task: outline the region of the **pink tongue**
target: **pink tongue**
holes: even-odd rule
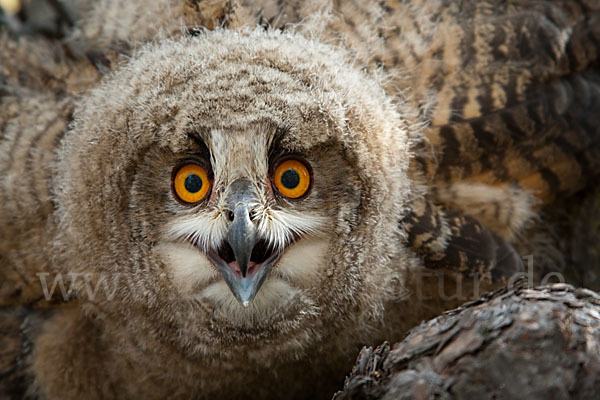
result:
[[[237,261],[233,261],[228,264],[231,269],[237,276],[241,277],[241,272],[238,264]],[[248,264],[248,269],[246,277],[247,276],[252,276],[258,264],[252,261],[251,260]]]

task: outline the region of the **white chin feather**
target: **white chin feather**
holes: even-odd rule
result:
[[[213,304],[215,312],[235,325],[240,326],[251,326],[261,322],[269,318],[300,292],[285,282],[279,279],[271,277],[267,279],[252,302],[250,303],[248,307],[244,307],[234,296],[224,281],[217,282],[210,285],[206,288],[198,295],[198,299],[207,300]]]
[[[276,266],[271,273],[272,275],[277,274],[295,286],[306,288],[313,286],[319,278],[319,273],[325,270],[328,259],[328,255],[329,241],[323,237],[313,237],[307,236],[287,248]]]
[[[219,272],[214,268],[208,258],[196,248],[189,244],[183,243],[166,242],[158,245],[154,248],[166,266],[173,282],[181,295],[186,296],[192,295],[219,276]]]

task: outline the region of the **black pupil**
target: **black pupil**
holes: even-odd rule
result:
[[[203,183],[201,177],[195,174],[191,174],[187,176],[185,180],[184,185],[187,191],[191,193],[196,193],[202,189]]]
[[[293,189],[297,187],[300,181],[300,179],[299,175],[296,171],[292,169],[289,169],[283,173],[281,179],[281,181],[282,185],[288,189]]]

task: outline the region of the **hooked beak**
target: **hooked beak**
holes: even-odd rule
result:
[[[254,199],[250,183],[246,179],[233,182],[227,202],[231,211],[229,218],[231,222],[227,233],[227,237],[219,249],[211,249],[207,255],[223,276],[228,286],[238,300],[247,308],[254,298],[265,280],[268,273],[275,263],[279,260],[281,253],[270,249],[266,242],[258,237],[257,227],[252,220],[250,206]]]

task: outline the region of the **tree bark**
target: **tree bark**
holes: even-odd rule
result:
[[[435,318],[412,329],[403,341],[392,346],[386,342],[375,349],[363,348],[350,375],[346,378],[344,389],[334,396],[334,400],[353,399],[595,399],[600,391],[600,295],[586,289],[577,289],[564,283],[533,289],[522,287],[501,290]]]

